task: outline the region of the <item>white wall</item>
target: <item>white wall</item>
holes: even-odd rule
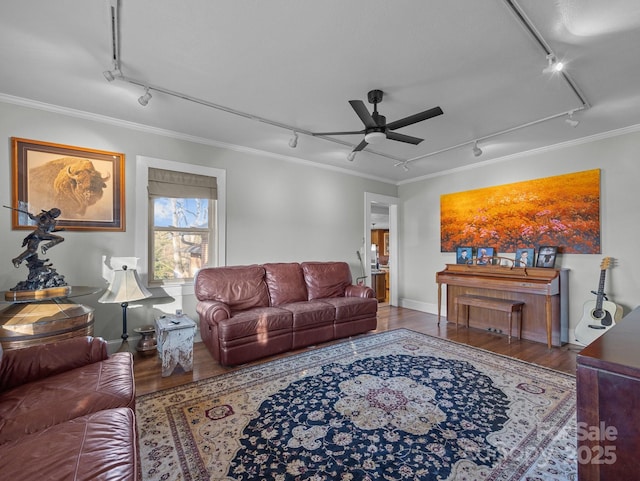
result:
[[[156,133],[152,130],[115,122],[98,121],[94,116],[80,116],[0,102],[0,139],[4,139],[5,148],[0,150],[0,205],[11,205],[11,136],[126,153],[126,232],[64,232],[65,241],[47,253],[56,269],[72,285],[106,286],[101,274],[101,256],[132,256],[136,241],[134,225],[147,219],[136,219],[135,192],[147,186],[136,184],[136,155],[213,167],[226,170],[227,189],[226,265],[270,262],[316,260],[343,260],[349,262],[356,276],[361,268],[355,252],[363,243],[364,191],[396,196],[396,186],[330,170],[320,169],[303,162],[216,147]],[[0,237],[0,290],[7,290],[26,278],[28,272],[25,266],[15,269],[10,260],[21,252],[21,242],[30,231],[11,231],[11,211],[0,207],[0,225],[3,233]],[[191,297],[174,301],[170,299],[146,300],[128,310],[129,331],[133,336],[133,328],[152,323],[154,315],[160,311],[171,312],[177,304],[195,319],[195,300]],[[76,300],[96,309],[95,335],[118,341],[121,332],[121,311],[120,306],[97,304],[98,294]]]
[[[605,291],[611,300],[623,306],[625,314],[640,304],[640,259],[637,255],[640,211],[640,163],[637,156],[640,151],[640,132],[628,132],[623,134],[531,152],[497,162],[488,162],[475,168],[450,173],[399,186],[400,208],[400,289],[401,305],[433,313],[437,313],[437,286],[434,273],[444,269],[446,263],[455,263],[455,254],[440,252],[440,196],[444,194],[599,168],[601,172],[601,254],[587,255],[567,254],[558,256],[556,267],[569,268],[570,312],[570,338],[583,313],[583,302],[596,299],[589,291],[598,289],[601,258],[609,256],[616,259],[616,266],[607,272]]]
[[[11,205],[11,136],[126,153],[126,211],[127,231],[122,233],[86,232],[65,232],[65,241],[49,253],[55,268],[73,285],[104,286],[100,263],[101,255],[130,256],[136,241],[133,225],[147,220],[135,218],[134,191],[146,186],[136,184],[134,163],[137,155],[214,167],[227,171],[227,265],[272,261],[345,260],[351,264],[353,272],[359,275],[360,267],[355,252],[363,242],[364,192],[400,197],[399,214],[399,293],[401,305],[436,313],[437,299],[435,273],[454,261],[453,253],[440,253],[439,201],[442,194],[598,168],[601,172],[601,233],[602,255],[560,255],[557,264],[570,269],[570,329],[574,328],[581,316],[583,302],[595,299],[590,291],[597,288],[600,261],[607,255],[617,259],[617,265],[608,272],[606,290],[611,300],[623,305],[626,312],[640,304],[640,259],[636,257],[640,198],[637,185],[640,177],[640,133],[634,132],[530,153],[464,170],[397,186],[341,173],[312,167],[305,163],[207,145],[116,122],[98,121],[92,116],[75,115],[0,102],[0,138],[4,139],[5,148],[0,150],[0,204]],[[10,210],[0,207],[0,226],[4,226],[0,240],[0,290],[6,290],[27,277],[26,267],[14,268],[10,260],[21,252],[21,243],[28,231],[11,231]],[[98,304],[95,295],[78,300],[96,309],[96,334],[114,340],[119,339],[122,315],[118,306]],[[175,304],[165,299],[158,302],[142,301],[142,308],[132,308],[129,317],[129,330],[151,322],[155,312],[171,312]],[[187,298],[178,300],[187,314],[195,316],[195,299]]]

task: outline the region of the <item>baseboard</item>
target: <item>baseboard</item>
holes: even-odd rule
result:
[[[400,298],[400,307],[416,310],[423,312],[438,315],[437,304],[427,303],[420,301],[404,298]],[[446,306],[443,306],[441,314],[442,316],[446,317]]]
[[[122,343],[122,339],[119,338],[114,340],[107,340],[107,345],[108,353],[112,354],[118,351]],[[138,342],[142,336],[138,335],[130,335],[128,339],[129,347],[130,352],[134,353]],[[202,341],[198,330],[196,330],[194,340],[194,344]]]

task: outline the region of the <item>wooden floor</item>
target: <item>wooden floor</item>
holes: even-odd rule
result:
[[[567,344],[561,347],[547,348],[546,344],[513,338],[511,344],[508,343],[506,335],[470,328],[461,327],[456,330],[455,323],[447,323],[445,318],[438,327],[436,315],[408,309],[393,307],[381,304],[378,313],[378,332],[400,328],[404,328],[474,346],[567,373],[575,374],[577,353],[581,350],[581,346]],[[142,395],[239,369],[246,366],[226,367],[220,366],[212,357],[202,342],[194,344],[194,364],[192,372],[185,372],[178,366],[170,377],[161,378],[161,365],[156,353],[144,355],[136,353],[134,366],[137,394]],[[251,363],[255,364],[293,354],[288,353]]]

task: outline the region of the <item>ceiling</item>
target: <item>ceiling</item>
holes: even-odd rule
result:
[[[429,0],[321,0],[240,0],[232,1],[186,0],[175,2],[164,0],[23,0],[1,3],[0,14],[0,100],[38,106],[38,102],[151,127],[210,144],[239,147],[314,163],[364,176],[398,183],[525,151],[640,125],[640,55],[640,3],[636,0],[463,0],[452,2]],[[445,114],[397,130],[401,133],[425,139],[418,145],[386,140],[369,146],[350,162],[346,157],[364,135],[314,137],[309,133],[363,129],[362,123],[347,101],[362,100],[368,108],[367,91],[380,88],[385,96],[378,109],[390,122],[440,105]],[[111,6],[117,14],[119,48],[115,52],[123,77],[108,83],[102,72],[113,68]],[[566,63],[566,75],[542,73],[549,50]],[[153,97],[145,108],[136,101],[148,84]],[[290,148],[291,128],[300,131],[297,148]],[[564,121],[571,110],[580,124],[574,128]],[[476,139],[484,154],[476,158],[471,151]],[[535,37],[516,14],[517,10],[534,29]]]
[[[389,206],[387,205],[376,203],[371,203],[371,225],[372,229],[389,229],[389,221],[390,223],[389,214]]]

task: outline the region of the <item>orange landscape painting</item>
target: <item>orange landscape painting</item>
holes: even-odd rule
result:
[[[498,253],[513,253],[518,248],[537,248],[541,245],[559,246],[561,253],[600,254],[600,194],[600,169],[585,171],[451,194],[441,195],[441,252],[455,252],[457,246],[475,246],[486,245],[495,246]]]

